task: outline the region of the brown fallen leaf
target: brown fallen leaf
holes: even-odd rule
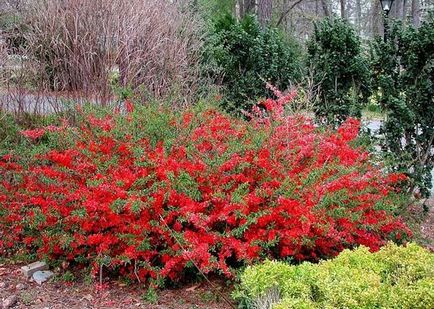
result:
[[[193,286],[189,288],[186,289],[186,291],[191,292],[198,288],[199,286],[200,285],[196,285],[194,286]]]
[[[83,297],[83,298],[89,301],[92,301],[93,300],[93,296],[89,294],[88,294],[84,296]]]

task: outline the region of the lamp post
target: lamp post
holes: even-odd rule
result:
[[[395,0],[380,0],[382,8],[384,15],[384,20],[383,18],[384,26],[384,41],[387,42],[389,26],[388,23],[388,16],[392,5],[394,1]]]

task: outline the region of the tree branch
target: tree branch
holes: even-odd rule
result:
[[[295,6],[299,4],[303,1],[305,0],[298,0],[292,4],[287,10],[282,13],[276,25],[276,27],[280,25],[281,24],[283,20],[287,15]]]

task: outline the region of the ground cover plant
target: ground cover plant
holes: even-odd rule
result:
[[[164,279],[177,280],[200,269],[203,273],[216,272],[232,277],[237,267],[268,258],[299,261],[311,261],[334,256],[344,249],[362,244],[374,251],[391,239],[399,242],[407,239],[410,232],[395,215],[397,190],[395,186],[403,177],[397,174],[384,175],[380,167],[372,163],[367,152],[357,144],[359,121],[350,119],[335,131],[316,127],[311,119],[300,116],[285,116],[284,107],[296,94],[283,95],[274,89],[277,100],[267,99],[254,108],[249,121],[231,117],[214,108],[197,108],[176,113],[160,107],[135,107],[127,100],[125,110],[92,112],[78,110],[74,125],[65,123],[21,131],[29,156],[15,150],[1,156],[0,164],[0,253],[6,255],[20,250],[26,253],[93,267],[94,273],[106,269],[139,280],[153,279],[156,284]]]
[[[275,301],[273,308],[279,309],[290,308],[432,308],[434,304],[434,254],[415,244],[411,243],[404,247],[390,243],[375,253],[371,253],[368,248],[362,246],[352,251],[348,250],[343,251],[338,257],[318,264],[304,263],[296,266],[274,261],[267,261],[263,264],[247,268],[241,277],[241,283],[239,289],[234,294],[246,308],[266,308],[258,305]]]

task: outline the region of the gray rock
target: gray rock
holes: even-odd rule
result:
[[[49,271],[38,271],[34,273],[32,277],[38,284],[41,284],[51,278],[54,274],[53,272]]]
[[[30,278],[35,272],[40,271],[47,270],[48,268],[47,264],[44,262],[38,261],[25,266],[21,267],[21,270],[26,278]]]
[[[16,295],[12,295],[3,300],[2,304],[2,308],[4,309],[7,309],[13,307],[17,302],[18,301],[18,297]]]

